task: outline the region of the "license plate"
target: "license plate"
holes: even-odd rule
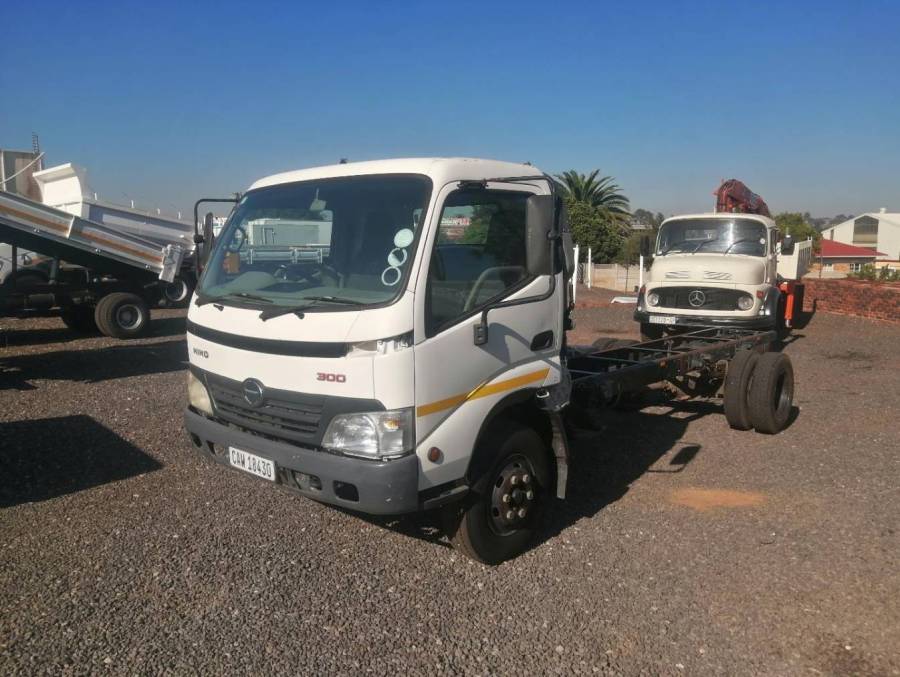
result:
[[[676,316],[670,316],[652,315],[648,318],[650,323],[655,324],[659,324],[674,325],[676,322]]]
[[[239,449],[233,447],[229,447],[229,461],[231,466],[270,481],[275,481],[275,465],[272,461]]]

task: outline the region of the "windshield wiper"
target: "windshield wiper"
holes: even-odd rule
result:
[[[756,240],[753,238],[743,238],[736,240],[729,245],[723,253],[726,254],[730,253],[730,250],[737,244],[745,242],[752,242]]]
[[[261,296],[245,292],[233,292],[218,296],[204,296],[198,299],[195,305],[200,306],[210,303],[214,303],[226,298],[238,298],[261,302],[270,304],[274,302],[271,299]]]
[[[706,244],[719,241],[719,237],[714,239],[704,240],[699,243],[692,251],[691,253],[694,254]]]
[[[321,302],[325,302],[337,304],[354,305],[358,306],[363,304],[354,300],[340,297],[330,296],[312,296],[303,298],[311,303],[288,307],[279,307],[264,309],[259,315],[259,319],[263,321],[292,313],[297,315],[301,320],[304,316],[303,311],[316,305]]]

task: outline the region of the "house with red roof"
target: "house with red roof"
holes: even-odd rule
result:
[[[879,257],[885,257],[885,254],[874,249],[852,245],[829,239],[822,239],[820,243],[820,252],[817,258],[822,266],[823,272],[844,275],[851,272],[859,272],[865,264],[874,264]]]

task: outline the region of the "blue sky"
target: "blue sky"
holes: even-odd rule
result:
[[[459,155],[530,161],[546,171],[599,169],[615,176],[635,206],[669,213],[709,210],[719,178],[739,177],[763,196],[774,210],[807,210],[817,215],[900,208],[900,2],[667,2],[608,3],[492,2],[275,3],[63,2],[51,0],[0,4],[0,25],[10,26],[0,43],[0,148],[29,148],[31,131],[37,131],[51,164],[71,161],[88,167],[94,188],[107,199],[188,210],[196,197],[237,192],[262,175],[349,158],[357,160],[404,156]]]

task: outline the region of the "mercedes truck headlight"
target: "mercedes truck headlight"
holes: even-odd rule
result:
[[[329,425],[323,438],[322,445],[329,450],[338,451],[348,455],[370,458],[392,458],[402,456],[412,451],[414,434],[414,412],[413,407],[390,411],[354,413],[335,416]]]
[[[647,295],[647,303],[651,306],[658,306],[660,298],[658,293],[652,292]]]
[[[740,310],[745,311],[752,309],[754,302],[753,297],[749,295],[742,295],[738,298],[737,305]]]
[[[213,416],[213,409],[211,399],[205,384],[190,371],[187,372],[188,387],[188,396],[190,405],[197,410],[210,416]]]

